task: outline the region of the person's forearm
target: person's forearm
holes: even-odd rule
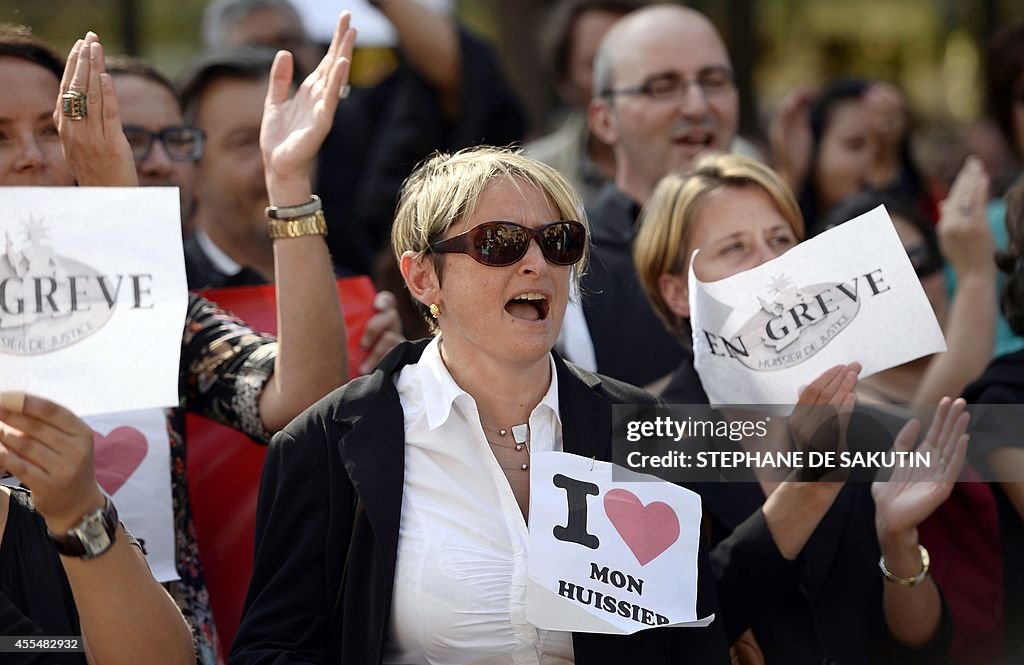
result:
[[[766,501],[763,507],[764,516],[770,532],[781,554],[789,561],[797,557],[831,506],[842,487],[842,483],[824,482],[782,482]]]
[[[890,634],[898,641],[910,647],[922,647],[934,638],[940,627],[941,615],[941,601],[938,590],[932,578],[928,576],[920,584],[913,586],[902,586],[888,581],[884,581],[884,613]],[[902,578],[913,578],[921,572],[922,564],[916,528],[910,532],[884,535],[879,533],[879,540],[886,567],[893,575]]]
[[[182,665],[195,663],[194,647],[189,627],[171,598],[154,579],[142,554],[129,541],[123,528],[119,527],[114,543],[109,550],[91,561],[70,557],[61,557],[74,597],[85,642],[96,665],[134,665],[141,663],[160,665]]]
[[[458,96],[461,86],[461,64],[458,34],[456,22],[451,16],[438,13],[416,0],[378,0],[377,5],[396,28],[402,53],[412,69],[418,73],[436,90],[443,96]]]
[[[347,343],[344,322],[329,252],[322,236],[312,235],[293,238],[276,239],[274,245],[279,349],[273,376],[264,388],[259,404],[261,419],[268,430],[277,431],[305,409],[348,379]],[[289,180],[268,177],[268,193],[272,206],[293,206],[310,200],[311,190],[308,179],[301,177]]]
[[[936,404],[944,396],[958,396],[968,384],[982,373],[990,361],[995,342],[996,303],[993,295],[995,288],[995,271],[994,267],[986,267],[959,275],[956,290],[946,317],[945,332],[947,351],[935,356],[929,363],[914,395],[914,404]]]

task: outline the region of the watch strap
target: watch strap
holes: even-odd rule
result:
[[[48,535],[58,553],[65,556],[86,559],[91,559],[97,557],[107,551],[114,543],[119,522],[116,508],[110,498],[106,496],[103,508],[87,513],[83,518],[79,525],[63,535],[59,535],[47,530]]]
[[[269,225],[269,234],[272,239],[293,238],[311,235],[325,236],[327,232],[326,220],[322,210],[318,210],[311,214],[300,218],[285,220],[270,220]]]

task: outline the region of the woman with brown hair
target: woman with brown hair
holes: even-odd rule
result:
[[[888,483],[774,482],[760,470],[753,471],[748,483],[707,483],[700,486],[713,549],[711,557],[730,643],[751,630],[768,663],[809,663],[940,662],[948,649],[948,619],[937,586],[928,575],[928,554],[918,541],[917,526],[950,494],[966,449],[964,402],[943,400],[919,450],[943,450],[951,465],[918,477],[920,470],[899,470]],[[702,281],[715,281],[757,266],[785,253],[803,238],[804,226],[795,198],[779,176],[762,164],[739,155],[711,154],[699,158],[685,174],[665,176],[644,211],[634,250],[638,273],[655,310],[680,336],[689,333],[688,274],[692,252],[700,248],[695,271]],[[707,403],[690,358],[676,372],[664,399]],[[857,364],[839,370],[849,388],[838,407],[852,408]],[[896,436],[897,449],[911,449],[921,430],[914,420]],[[803,393],[816,390],[816,380]]]

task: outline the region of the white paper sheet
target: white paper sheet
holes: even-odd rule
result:
[[[0,192],[0,390],[13,389],[39,394],[62,404],[80,416],[177,405],[179,355],[187,300],[177,188],[109,188],[7,187]]]
[[[175,545],[170,468],[170,445],[164,412],[161,408],[88,417],[86,421],[94,431],[94,458],[97,481],[114,502],[121,520],[131,534],[143,544],[152,573],[158,581],[165,582],[179,579],[175,563],[174,549]]]
[[[612,465],[559,451],[531,454],[529,570],[527,596],[527,619],[540,629],[617,634],[629,634],[656,626],[707,626],[714,616],[700,619],[696,616],[697,562],[700,535],[701,501],[697,494],[663,481],[622,483],[612,481]],[[585,501],[575,501],[570,511],[570,495],[582,497],[580,487],[587,487]]]
[[[800,389],[832,366],[857,361],[863,365],[861,378],[946,348],[939,324],[884,207],[880,207],[800,244],[765,264],[717,282],[701,283],[693,269],[701,264],[699,252],[690,263],[689,292],[695,368],[713,405],[732,404],[793,405]]]

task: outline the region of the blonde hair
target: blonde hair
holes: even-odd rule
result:
[[[581,199],[566,179],[550,166],[527,157],[512,149],[485,146],[465,149],[455,153],[436,153],[419,165],[405,181],[401,189],[391,236],[392,249],[397,260],[407,251],[427,253],[431,244],[442,239],[450,227],[472,213],[481,195],[488,186],[499,179],[518,185],[524,182],[534,186],[547,195],[561,219],[580,221],[587,229],[589,238],[589,226]],[[572,268],[572,278],[577,289],[589,256],[590,248],[588,240],[583,259]],[[434,267],[440,281],[442,277],[443,256],[434,255]],[[434,321],[423,304],[416,301],[417,309],[432,326]]]
[[[634,243],[633,258],[640,281],[655,311],[672,332],[683,335],[688,331],[686,322],[671,310],[661,294],[660,279],[663,274],[677,274],[683,267],[689,253],[688,247],[694,221],[707,196],[714,191],[727,187],[760,187],[772,200],[799,240],[804,238],[804,223],[794,195],[778,174],[765,165],[751,158],[735,154],[712,153],[699,157],[685,173],[668,173],[658,184],[641,213],[638,232]]]

